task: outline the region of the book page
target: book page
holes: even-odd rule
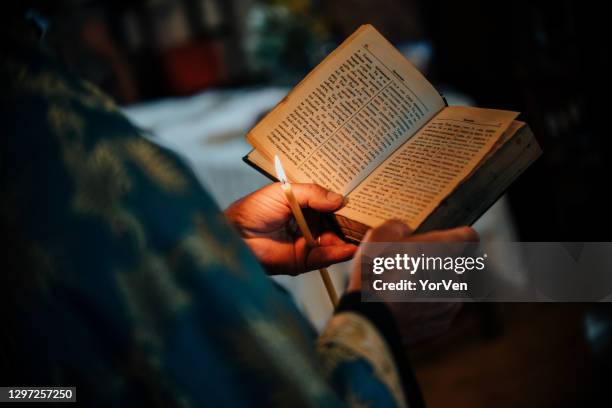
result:
[[[348,204],[336,213],[370,226],[376,226],[389,219],[400,219],[415,230],[425,219],[472,171],[494,146],[518,115],[516,112],[466,107],[446,107],[408,141],[396,151],[348,196]]]
[[[254,149],[249,153],[247,157],[251,164],[257,166],[259,170],[263,172],[277,180],[277,176],[275,173],[275,169],[274,164],[263,155],[258,150]]]
[[[444,107],[444,101],[430,83],[383,37],[371,26],[362,26],[315,69],[270,113],[247,135],[248,141],[270,160],[278,154],[291,180],[295,182],[315,182],[339,193],[347,194],[387,157]]]

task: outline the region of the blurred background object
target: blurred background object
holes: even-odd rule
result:
[[[563,241],[608,241],[611,229],[606,190],[609,183],[611,143],[606,118],[610,48],[606,41],[607,13],[603,6],[568,0],[553,3],[521,0],[504,2],[429,0],[122,0],[65,0],[57,2],[32,1],[20,6],[37,12],[48,20],[47,42],[73,71],[110,93],[124,108],[125,114],[157,141],[181,153],[222,207],[269,182],[240,160],[249,150],[243,135],[329,52],[363,23],[371,23],[401,50],[447,97],[449,103],[515,110],[530,124],[545,153],[510,189],[504,197],[475,225],[484,240]],[[606,381],[611,371],[612,310],[607,304],[475,304],[466,306],[451,332],[436,341],[411,351],[429,406],[584,406],[608,396]],[[317,328],[322,327],[332,310],[316,273],[294,278],[280,278]],[[343,288],[347,264],[333,267],[335,286]],[[499,274],[507,273],[500,264]]]

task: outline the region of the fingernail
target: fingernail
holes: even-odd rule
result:
[[[328,201],[333,202],[338,202],[342,200],[343,198],[344,197],[340,194],[336,193],[332,191],[328,191],[326,197]]]

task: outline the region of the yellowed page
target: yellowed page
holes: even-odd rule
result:
[[[387,157],[444,107],[444,101],[433,87],[390,43],[371,26],[363,26],[330,55],[297,86],[288,96],[247,135],[248,141],[270,160],[275,154],[279,155],[292,181],[317,183],[337,192],[345,194],[353,189]]]
[[[248,154],[248,158],[250,162],[257,166],[263,171],[276,179],[277,178],[275,172],[274,164],[269,160],[262,154],[257,150],[253,150]],[[289,180],[292,181],[294,180]]]
[[[493,147],[519,113],[515,112],[466,107],[446,107],[409,140],[397,150],[348,196],[348,203],[338,214],[370,226],[376,226],[389,219],[400,219],[415,230],[426,218],[478,164]]]

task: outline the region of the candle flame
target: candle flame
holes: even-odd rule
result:
[[[282,164],[278,155],[275,155],[274,159],[276,175],[278,180],[284,185],[288,185],[288,180],[286,176],[285,172],[282,166]]]

